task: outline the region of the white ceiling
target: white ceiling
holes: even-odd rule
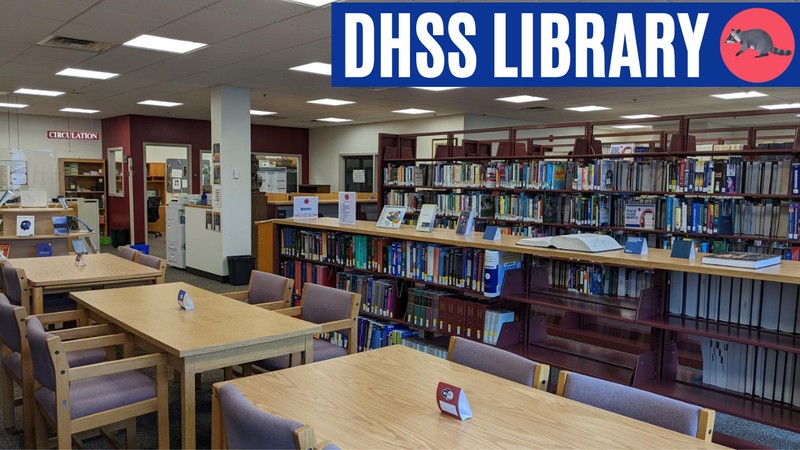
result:
[[[402,88],[379,90],[330,87],[330,77],[289,71],[290,67],[315,61],[330,62],[330,7],[314,8],[282,0],[0,0],[0,101],[18,101],[31,105],[20,113],[65,116],[59,109],[67,106],[102,110],[99,114],[86,117],[111,117],[129,114],[201,119],[209,119],[209,87],[224,84],[251,88],[252,108],[279,112],[276,116],[253,118],[253,123],[309,128],[328,126],[313,120],[333,116],[353,119],[353,123],[379,122],[421,117],[396,114],[390,111],[412,107],[435,111],[435,115],[474,114],[514,119],[535,123],[574,122],[617,119],[622,115],[645,113],[664,115],[750,110],[764,103],[800,102],[800,88],[758,89],[772,97],[731,101],[712,99],[709,94],[733,91],[729,88],[648,88],[626,89],[600,88],[475,88],[438,92]],[[184,56],[118,46],[122,43],[144,33],[208,43],[207,47]],[[50,35],[113,43],[115,47],[100,54],[68,49],[47,48],[35,44]],[[120,77],[102,82],[53,75],[66,67],[72,67],[121,73]],[[498,102],[495,98],[521,94],[547,97],[548,101],[520,105]],[[53,98],[12,94],[20,87],[67,91],[66,95]],[[350,105],[336,107],[306,104],[306,101],[325,97],[355,101]],[[146,98],[182,102],[182,106],[171,108],[136,105]],[[612,110],[589,113],[565,111],[565,107],[593,104],[605,106]],[[758,118],[752,122],[769,122],[772,118]],[[537,111],[526,110],[531,106],[545,108]]]

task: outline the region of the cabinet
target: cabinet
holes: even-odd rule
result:
[[[97,201],[98,209],[99,237],[104,238],[109,237],[107,226],[106,193],[106,162],[102,159],[85,159],[59,158],[59,176],[60,194],[66,197],[90,199]]]
[[[147,175],[146,184],[146,189],[148,224],[148,232],[155,234],[165,234],[167,229],[166,222],[167,188],[166,190],[166,167],[165,163],[156,163],[152,162],[146,164]],[[156,200],[152,201],[154,204],[150,204],[152,196],[158,198],[158,205],[155,205]]]

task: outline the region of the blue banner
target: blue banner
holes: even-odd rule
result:
[[[800,62],[796,61],[794,31],[800,24],[800,4],[793,3],[388,3],[336,3],[332,5],[332,85],[337,86],[478,86],[491,87],[516,86],[646,87],[799,86]]]

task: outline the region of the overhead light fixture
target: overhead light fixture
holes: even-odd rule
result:
[[[320,7],[332,3],[337,0],[287,0],[293,3],[297,3],[309,6],[316,7]]]
[[[501,98],[497,98],[494,100],[513,103],[523,103],[549,100],[546,98],[541,97],[526,95],[520,95],[514,96]]]
[[[24,108],[29,106],[27,104],[11,103],[6,103],[0,102],[0,108]]]
[[[647,128],[651,128],[649,127],[651,126],[630,124],[631,125],[621,125],[613,126],[613,128],[624,129],[630,129]]]
[[[92,79],[105,80],[119,76],[119,74],[117,73],[106,72],[72,68],[68,68],[56,73],[56,75]]]
[[[185,54],[207,46],[207,44],[203,43],[167,38],[145,34],[121,44],[124,46],[132,47],[178,54]]]
[[[307,101],[307,103],[324,105],[333,106],[338,106],[352,104],[356,102],[351,101],[332,99],[328,98],[319,99],[315,100]]]
[[[769,95],[754,91],[744,91],[742,92],[737,92],[721,94],[714,94],[710,96],[713,97],[727,100],[738,99],[754,98],[761,97],[765,97]]]
[[[78,113],[92,114],[100,112],[99,110],[87,109],[76,108],[72,108],[68,107],[69,108],[64,108],[59,111],[65,112]]]
[[[299,71],[304,72],[330,76],[332,73],[332,69],[331,64],[319,62],[310,63],[290,68],[289,70]]]
[[[330,122],[335,123],[348,122],[352,121],[352,119],[348,119],[332,117],[327,117],[329,118],[324,118],[316,119],[316,121],[321,122]]]
[[[275,112],[270,111],[254,110],[250,110],[250,115],[258,116],[262,116],[278,114]]]
[[[397,110],[391,111],[394,113],[406,114],[413,115],[424,114],[428,113],[432,113],[435,111],[421,109],[413,108],[407,108],[409,109]]]
[[[637,120],[655,118],[659,118],[660,116],[659,115],[649,114],[639,114],[637,115],[632,115],[620,116],[621,118],[626,119]]]
[[[66,92],[58,91],[44,90],[36,89],[20,88],[13,92],[17,94],[22,94],[33,95],[54,97],[59,96],[64,94]]]
[[[184,103],[173,102],[154,100],[147,100],[139,102],[136,104],[153,106],[172,107],[181,105]]]
[[[564,109],[579,112],[591,112],[604,110],[608,110],[611,108],[601,106],[593,105],[589,105],[587,106],[573,107]]]
[[[438,92],[457,89],[461,89],[463,87],[411,87],[414,89],[418,89],[430,91]]]
[[[800,103],[786,103],[786,104],[764,105],[758,107],[769,110],[790,109],[796,108],[800,108]]]

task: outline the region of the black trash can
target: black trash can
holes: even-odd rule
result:
[[[115,248],[122,246],[128,245],[130,241],[129,238],[129,234],[130,230],[127,228],[112,228],[111,231],[111,236],[112,246]]]
[[[228,256],[227,260],[228,264],[229,278],[229,284],[234,285],[245,285],[249,283],[251,271],[255,269],[256,257],[249,255],[237,255],[235,256]]]

